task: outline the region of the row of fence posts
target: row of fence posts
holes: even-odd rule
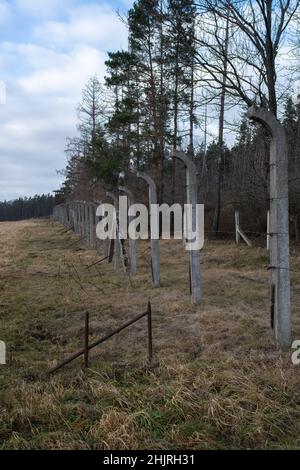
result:
[[[99,219],[97,216],[97,208],[101,203],[101,201],[90,202],[80,201],[75,201],[58,205],[54,209],[53,214],[53,218],[63,224],[68,230],[72,230],[79,235],[81,241],[91,248],[96,249],[99,256],[101,249],[101,242],[96,235],[96,229]],[[200,261],[200,255],[199,251],[195,250],[189,252],[189,264],[190,286],[191,301],[196,304],[200,302],[201,294]],[[196,208],[197,200],[197,174],[195,166],[191,159],[186,155],[181,152],[176,152],[174,156],[185,163],[186,171],[187,202]],[[115,271],[119,273],[121,261],[124,257],[124,246],[119,236],[119,229],[115,230],[117,236],[112,247],[109,239],[103,240],[103,257],[110,262],[114,256]],[[151,238],[151,259],[152,281],[153,287],[160,287],[160,267],[159,240]],[[151,177],[143,173],[138,172],[136,177],[143,180],[148,184],[149,198],[149,205],[157,203],[157,191],[155,183]],[[132,275],[136,274],[137,269],[136,252],[136,240],[129,238],[129,265],[127,268],[128,272]],[[239,243],[241,238],[245,241],[248,246],[253,245],[241,228],[238,210],[235,214],[236,242]],[[134,204],[134,200],[133,193],[127,188],[123,186],[118,186],[119,193],[127,194],[129,207]],[[119,203],[119,199],[113,192],[107,192],[106,196],[113,201],[117,216],[116,222],[118,225]],[[155,222],[158,227],[158,220],[153,219],[158,216],[157,212],[153,213],[151,211],[150,216],[151,230]],[[269,249],[270,240],[269,229],[269,213],[268,211],[267,222],[267,249]],[[196,223],[194,213],[193,216],[193,224]],[[130,224],[132,217],[128,221]],[[192,229],[195,230],[194,224]],[[112,249],[113,253],[109,254]]]
[[[64,225],[69,230],[73,230],[88,247],[96,249],[99,255],[101,243],[96,236],[97,216],[97,208],[101,202],[99,201],[92,202],[78,201],[71,202],[58,205],[54,208],[53,215],[53,219],[58,221]],[[193,161],[189,156],[182,152],[174,151],[173,157],[178,159],[184,164],[186,171],[186,203],[192,205],[191,218],[192,218],[190,226],[194,232],[197,226],[196,210],[197,198],[197,172],[196,167]],[[113,243],[108,239],[103,241],[103,253],[104,257],[111,261],[110,251],[113,247],[115,262],[115,270],[119,271],[121,262],[125,257],[123,240],[119,237],[118,223],[119,203],[118,197],[114,193],[108,192],[105,195],[113,201],[116,211],[117,216],[116,221],[117,226],[116,235],[116,239]],[[200,254],[200,250],[189,251],[190,296],[192,304],[199,304],[201,299]],[[152,285],[156,288],[160,287],[160,265],[159,240],[151,236],[151,259]],[[153,204],[157,204],[158,199],[157,194],[157,189],[154,181],[149,175],[137,172],[137,178],[142,180],[148,185],[149,201],[149,207],[151,208]],[[136,272],[136,241],[129,239],[129,261],[128,272],[133,276]],[[159,227],[159,215],[157,211],[150,211],[150,232],[153,233],[155,227]],[[128,201],[130,206],[134,204],[134,200],[132,192],[127,188],[123,186],[119,186],[119,193],[125,193],[128,197]]]
[[[98,254],[100,254],[100,241],[96,235],[96,227],[98,223],[98,218],[96,214],[97,208],[101,202],[99,201],[92,202],[78,201],[72,201],[74,202],[64,203],[54,207],[52,218],[64,225],[68,229],[74,231],[79,236],[81,241],[87,246],[91,248],[96,249]],[[109,253],[109,239],[103,241],[103,255],[106,257]]]
[[[268,128],[272,136],[270,156],[270,210],[268,218],[268,237],[267,241],[270,254],[271,286],[275,290],[274,305],[274,331],[276,343],[287,348],[291,343],[291,317],[290,294],[290,273],[289,254],[288,195],[287,149],[285,133],[282,126],[271,113],[261,108],[254,106],[248,110],[248,117],[252,120],[262,123]],[[95,204],[86,202],[75,202],[58,206],[54,210],[54,218],[67,226],[73,224],[74,229],[88,245],[94,247],[95,242]],[[194,232],[196,225],[197,182],[197,170],[192,158],[183,152],[173,151],[170,157],[178,159],[184,164],[186,171],[186,203],[192,204],[192,216],[191,225]],[[191,302],[199,305],[201,298],[200,250],[189,251],[189,265]],[[159,260],[159,241],[151,238],[151,258],[153,287],[159,287],[160,283]],[[136,175],[147,183],[149,190],[149,204],[157,203],[157,195],[155,183],[148,175],[140,174]],[[242,237],[248,244],[250,241],[240,227],[238,215],[236,215],[236,235],[237,243]],[[150,213],[150,229],[152,232],[152,219],[157,215]]]

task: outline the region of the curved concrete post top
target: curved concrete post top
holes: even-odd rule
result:
[[[285,133],[281,124],[272,112],[264,108],[253,105],[248,109],[247,113],[247,117],[251,120],[258,122],[268,128],[274,138],[279,138],[280,140],[284,139],[285,142],[286,138]]]
[[[194,163],[189,155],[181,151],[173,150],[171,153],[171,157],[174,157],[180,160],[184,163],[186,167],[190,172],[195,174],[196,177],[197,173],[197,169]]]
[[[156,185],[153,179],[148,175],[144,173],[138,172],[136,174],[137,178],[140,178],[147,182],[150,188],[156,191]]]
[[[103,203],[102,199],[100,202],[100,200],[96,200],[92,202],[93,205],[97,207]]]
[[[127,188],[124,186],[119,186],[118,188],[120,192],[123,192],[128,196],[130,205],[133,205],[134,203],[134,199],[132,191]]]
[[[272,267],[271,275],[273,306],[272,312],[273,324],[273,328],[276,342],[283,347],[289,348],[291,343],[291,318],[290,295],[290,266],[289,243],[289,215],[288,192],[288,156],[285,130],[274,114],[266,109],[252,105],[247,112],[247,117],[252,120],[260,123],[271,133],[272,139],[270,151],[270,230],[271,234],[270,243],[270,263]]]
[[[110,192],[106,192],[106,196],[111,198],[112,199],[113,199],[115,206],[118,207],[119,201],[117,197],[114,193]]]
[[[147,182],[149,189],[150,203],[152,204],[156,204],[157,202],[157,192],[156,185],[153,179],[148,175],[144,173],[138,172],[136,174],[138,179],[139,178],[140,178]]]

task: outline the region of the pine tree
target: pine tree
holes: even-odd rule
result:
[[[109,57],[106,63],[108,74],[106,78],[106,86],[113,91],[114,101],[113,109],[106,125],[108,132],[112,139],[115,147],[123,154],[123,170],[129,170],[131,162],[139,162],[140,144],[140,127],[139,122],[140,118],[139,93],[137,81],[136,60],[135,56],[129,52],[123,51],[118,51],[114,53],[108,53]]]
[[[285,106],[283,119],[282,123],[286,131],[287,142],[288,146],[288,152],[289,158],[290,170],[295,170],[297,158],[297,154],[298,122],[298,115],[297,108],[293,101],[292,97],[288,97]]]
[[[144,114],[142,125],[143,140],[145,138],[146,148],[145,162],[148,167],[153,167],[158,181],[159,189],[159,199],[163,200],[163,181],[165,158],[165,150],[168,131],[168,101],[166,75],[165,46],[165,21],[166,17],[165,4],[164,0],[140,0],[135,3],[128,16],[129,34],[129,41],[130,49],[137,59],[140,78],[140,86],[142,90],[142,98]]]
[[[195,63],[194,58],[195,54],[194,41],[196,13],[196,9],[193,0],[169,0],[168,5],[166,43],[166,51],[170,102],[170,112],[172,116],[171,144],[173,149],[180,147],[187,133],[189,136],[189,143],[188,147],[190,156],[194,156],[194,126],[197,122],[195,114]],[[176,159],[173,159],[172,184],[172,200],[175,201]],[[186,120],[189,125],[189,129],[180,129]]]

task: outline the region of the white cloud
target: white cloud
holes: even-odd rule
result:
[[[50,58],[55,60],[34,71],[30,76],[20,78],[19,83],[22,89],[29,93],[36,94],[48,93],[57,94],[77,94],[78,98],[83,85],[89,77],[97,73],[102,79],[104,75],[104,68],[105,54],[94,48],[86,47],[80,47],[68,54],[57,54]]]
[[[111,7],[98,5],[74,8],[65,15],[66,21],[45,20],[45,14],[54,15],[61,7],[61,3],[71,5],[72,1],[61,2],[59,7],[57,0],[40,3],[35,0],[15,0],[16,6],[28,15],[33,15],[32,26],[35,35],[26,37],[27,41],[5,41],[0,44],[0,67],[1,79],[5,80],[7,91],[7,104],[0,107],[0,200],[38,193],[48,192],[58,188],[60,179],[55,170],[64,168],[66,161],[64,152],[67,136],[76,135],[76,108],[81,96],[81,91],[88,78],[96,73],[103,80],[105,70],[106,50],[114,50],[120,47],[126,47],[126,29],[118,19]],[[39,19],[38,11],[43,9],[43,16],[37,28]],[[5,3],[0,1],[0,13],[1,5]]]
[[[115,11],[109,5],[90,5],[76,8],[71,11],[69,19],[65,22],[61,21],[48,21],[43,24],[38,26],[35,31],[35,35],[38,40],[42,39],[44,43],[51,44],[57,46],[70,48],[82,43],[92,45],[100,46],[102,50],[113,47],[120,47],[126,43],[127,34],[125,26],[117,16]]]
[[[39,18],[48,18],[56,15],[62,11],[66,10],[74,5],[74,0],[15,0],[15,6],[19,12],[28,15]]]

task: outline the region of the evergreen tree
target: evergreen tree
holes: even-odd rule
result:
[[[106,80],[107,87],[113,90],[114,97],[114,104],[112,112],[106,125],[108,132],[111,137],[115,147],[123,154],[123,169],[127,171],[130,167],[131,161],[139,161],[140,145],[140,129],[139,122],[140,118],[139,97],[139,93],[137,83],[136,60],[133,54],[125,51],[118,51],[114,53],[108,53],[110,59],[106,61],[108,73]]]

